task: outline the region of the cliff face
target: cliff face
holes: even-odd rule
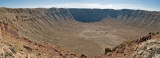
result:
[[[76,20],[82,22],[98,22],[105,18],[109,17],[113,18],[117,18],[118,17],[118,13],[119,11],[118,10],[108,9],[68,9]]]
[[[154,12],[139,10],[134,10],[124,9],[120,10],[106,9],[68,9],[76,20],[82,22],[98,22],[108,20],[114,21],[118,21],[118,22],[120,21],[126,24],[132,25],[135,26],[149,29],[151,28],[155,30],[158,30],[159,27],[156,26],[160,26],[159,21],[160,23],[160,13],[158,12]]]

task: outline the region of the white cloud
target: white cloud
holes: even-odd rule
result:
[[[52,7],[63,8],[94,8],[107,9],[137,9],[146,10],[155,11],[160,9],[158,9],[150,8],[145,6],[132,4],[97,4],[83,3],[70,3],[66,4],[58,4],[48,5],[44,5],[40,7],[48,8]]]
[[[102,8],[100,9],[108,8],[112,8],[112,4],[108,4],[104,5],[100,4],[95,4],[81,3],[72,3],[68,4],[61,4],[49,5],[41,6],[47,8],[53,7],[64,8]]]

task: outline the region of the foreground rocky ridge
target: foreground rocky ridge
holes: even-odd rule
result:
[[[150,34],[146,36],[143,36],[142,38],[126,41],[124,42],[113,49],[106,48],[105,52],[106,50],[105,56],[103,55],[104,56],[100,56],[100,58],[118,58],[116,57],[123,58],[147,58],[158,57],[154,55],[159,54],[160,54],[160,45],[159,47],[160,43],[160,35],[159,33],[155,35],[153,32],[153,35],[150,35]]]

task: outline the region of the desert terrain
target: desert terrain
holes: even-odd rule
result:
[[[105,48],[108,48],[113,49],[125,41],[138,39],[143,36],[148,34],[150,32],[156,32],[160,31],[160,13],[158,12],[154,12],[142,10],[136,10],[124,9],[120,10],[108,9],[74,9],[54,8],[32,8],[34,9],[26,8],[7,8],[4,7],[0,8],[0,16],[1,28],[2,32],[1,33],[7,36],[11,36],[13,38],[25,38],[36,43],[48,43],[48,45],[42,44],[43,45],[49,47],[55,48],[60,51],[54,53],[52,53],[58,55],[56,56],[69,55],[67,54],[71,55],[67,57],[73,57],[73,55],[74,54],[79,54],[75,56],[74,57],[78,57],[80,54],[84,54],[88,56],[90,56],[103,55],[105,52]],[[27,44],[29,43],[26,44],[26,40],[21,42],[25,42],[24,45],[30,45],[33,47],[35,45]],[[46,50],[42,50],[44,51],[39,51],[47,54]],[[45,49],[52,50],[51,48],[43,48]],[[51,57],[52,52],[51,53],[47,55]],[[15,41],[14,43],[18,42],[21,43],[19,41]],[[68,51],[68,50],[73,52],[65,52]],[[22,47],[20,48],[15,48],[17,49],[21,49]],[[36,50],[36,47],[32,48]],[[40,57],[44,57],[46,56],[42,56]],[[5,38],[7,37],[2,37]],[[54,47],[51,46],[53,45]],[[42,48],[37,48],[40,49]],[[58,54],[61,53],[63,54]],[[105,56],[100,56],[103,57]]]

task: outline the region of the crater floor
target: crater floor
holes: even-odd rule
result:
[[[107,47],[109,48],[113,48],[123,42],[130,39],[135,39],[140,37],[144,35],[147,32],[144,30],[139,28],[126,25],[122,24],[105,24],[105,23],[103,24],[99,22],[100,23],[82,23],[79,25],[78,26],[82,28],[77,29],[73,29],[74,31],[78,30],[80,32],[74,32],[74,36],[72,37],[76,36],[76,39],[77,40],[79,41],[75,41],[74,40],[76,40],[75,39],[72,39],[69,41],[74,41],[75,42],[69,42],[73,44],[69,45],[63,45],[66,47],[73,50],[78,53],[83,53],[89,55],[97,55],[102,54],[104,53],[104,49]],[[71,46],[74,46],[74,48],[72,47],[71,49]]]

